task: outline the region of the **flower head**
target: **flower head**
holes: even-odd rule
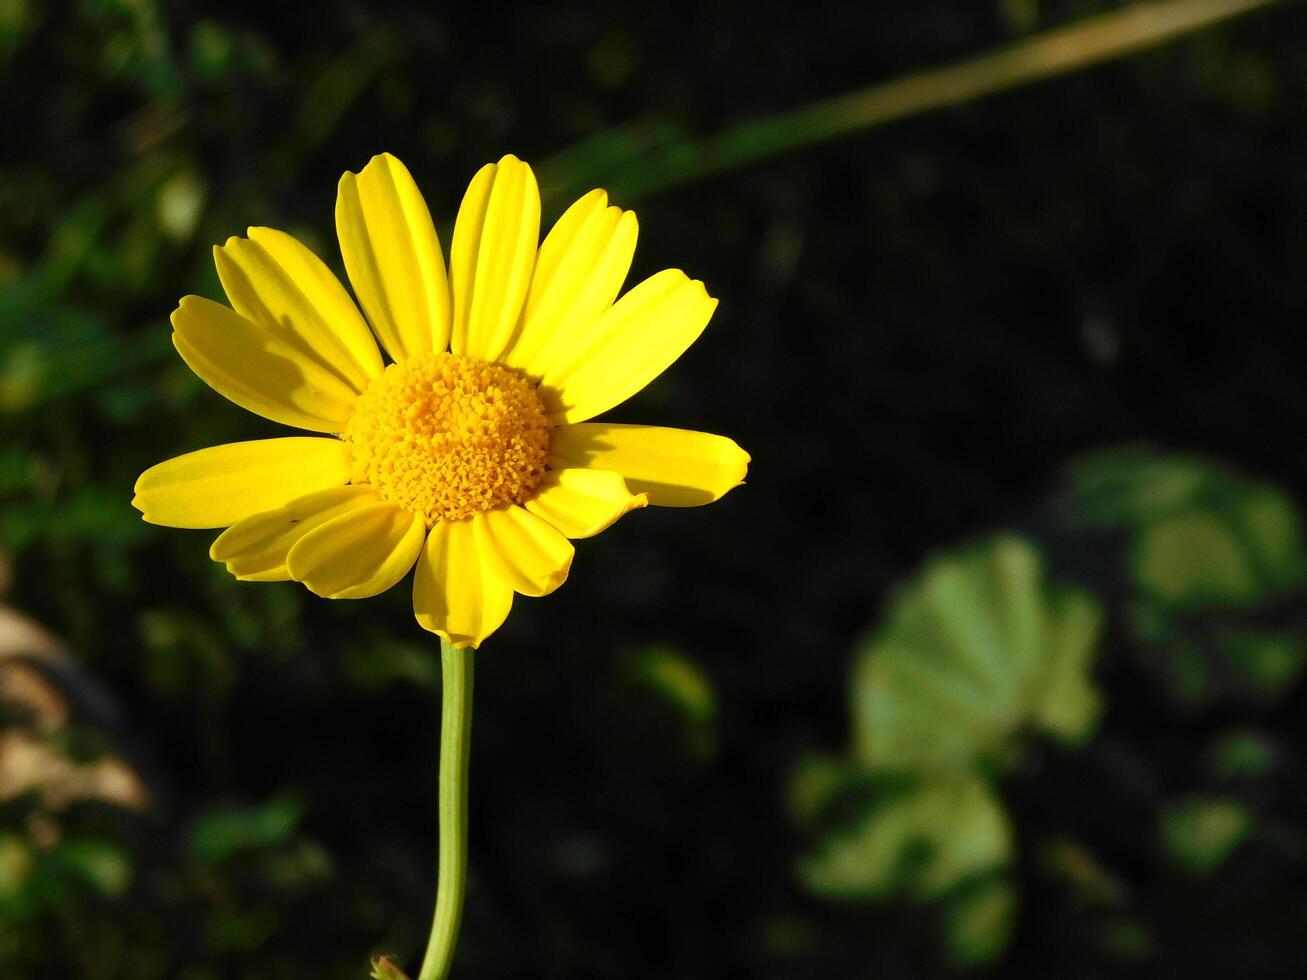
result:
[[[412,599],[419,624],[459,646],[476,646],[505,621],[514,593],[540,597],[563,584],[574,554],[570,540],[592,536],[647,503],[691,507],[715,500],[742,481],[750,458],[732,440],[706,433],[589,420],[629,398],[669,366],[702,333],[716,305],[701,283],[665,269],[618,297],[632,261],[637,230],[634,213],[609,205],[604,191],[594,190],[573,204],[539,243],[540,199],[531,168],[511,155],[477,172],[459,209],[447,266],[427,205],[404,164],[386,153],[340,180],[335,216],[342,257],[358,306],[326,264],[285,232],[257,227],[215,249],[216,266],[231,307],[195,296],[185,296],[172,316],[174,346],[197,375],[227,399],[270,420],[324,435],[267,439],[201,449],[150,468],[138,479],[134,504],[149,522],[184,528],[223,528],[210,553],[241,580],[294,580],[327,598],[363,598],[391,588],[416,566]]]

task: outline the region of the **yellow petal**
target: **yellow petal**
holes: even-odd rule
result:
[[[523,504],[527,510],[543,519],[568,538],[575,539],[590,537],[604,530],[630,510],[645,507],[648,503],[648,494],[632,494],[621,476],[615,472],[596,469],[569,468],[548,471],[537,487],[535,495]]]
[[[344,485],[349,480],[350,462],[346,445],[337,439],[310,437],[291,437],[226,444],[203,449],[162,462],[145,471],[137,481],[133,503],[147,522],[182,528],[224,528],[251,515],[279,508],[295,498],[330,487]]]
[[[566,579],[575,549],[562,534],[544,520],[515,505],[479,513],[471,519],[474,536],[482,558],[497,576],[519,593],[530,596],[543,596],[559,587]]]
[[[536,181],[529,165],[508,154],[496,164],[487,164],[474,177],[459,209],[451,248],[450,279],[453,306],[451,351],[488,360],[497,360],[513,335],[531,279],[539,238],[540,202]]]
[[[234,237],[213,250],[219,278],[234,309],[281,340],[330,367],[357,392],[362,392],[371,378],[381,373],[383,366],[380,352],[363,318],[342,285],[317,256],[290,235],[268,228],[249,228],[249,239]]]
[[[348,510],[312,530],[291,547],[287,557],[287,566],[293,579],[302,583],[317,595],[335,599],[367,598],[385,591],[402,579],[414,565],[426,534],[423,520],[392,503],[381,502]]]
[[[651,504],[688,508],[713,502],[743,482],[751,457],[730,438],[701,432],[651,426],[610,423],[582,423],[555,428],[551,435],[551,467],[588,467],[620,473],[633,493],[648,493]]]
[[[173,343],[188,366],[213,389],[241,407],[276,422],[313,431],[336,433],[344,429],[358,394],[330,369],[223,305],[195,296],[186,296],[172,315]]]
[[[210,549],[210,557],[224,563],[237,579],[249,581],[284,581],[292,579],[286,562],[289,551],[306,534],[330,520],[352,510],[380,502],[377,494],[369,486],[347,485],[316,492],[296,499],[275,510],[250,516],[231,526],[216,539]]]
[[[446,350],[449,338],[450,300],[444,258],[428,206],[405,165],[389,153],[374,156],[360,174],[345,172],[339,183],[335,217],[342,255],[351,284],[379,339],[396,362],[414,355]]]
[[[638,227],[635,214],[607,204],[607,193],[596,189],[573,204],[557,221],[540,248],[518,331],[501,360],[535,377],[542,377],[556,354],[571,350],[577,339],[590,331],[598,318],[613,304],[628,273],[636,245]]]
[[[664,270],[636,286],[613,305],[585,334],[576,337],[569,350],[551,363],[543,378],[542,391],[556,423],[581,422],[613,407],[643,388],[678,358],[703,331],[717,304],[698,280],[691,280],[678,270]]]
[[[490,570],[482,559],[473,534],[472,521],[464,520],[455,522],[440,521],[432,528],[416,568],[413,592],[413,602],[416,618],[422,627],[443,637],[457,647],[477,646],[504,622],[511,608],[513,589]]]

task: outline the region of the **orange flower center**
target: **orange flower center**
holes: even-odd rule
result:
[[[360,397],[342,437],[353,450],[352,483],[369,484],[380,496],[422,516],[430,527],[439,520],[459,520],[504,504],[525,502],[544,474],[550,443],[550,419],[532,383],[512,368],[461,355],[441,353],[415,357],[387,367]]]

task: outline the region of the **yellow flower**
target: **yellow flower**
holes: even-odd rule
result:
[[[217,392],[257,415],[322,436],[278,438],[216,446],[163,462],[141,474],[133,503],[149,522],[182,528],[225,528],[210,552],[241,580],[295,580],[328,599],[372,597],[398,583],[416,565],[412,599],[419,624],[458,646],[477,646],[507,618],[513,595],[544,596],[565,581],[573,556],[571,540],[595,535],[628,511],[647,505],[693,506],[714,501],[743,480],[750,457],[731,440],[707,433],[588,420],[628,399],[668,367],[702,333],[716,305],[701,283],[674,269],[659,272],[618,297],[634,254],[636,215],[608,204],[606,192],[594,190],[570,206],[539,245],[540,201],[532,169],[511,155],[479,170],[458,209],[448,269],[426,203],[404,164],[385,153],[340,180],[335,215],[344,266],[364,315],[326,265],[297,239],[270,228],[253,228],[214,250],[218,274],[231,306],[188,295],[172,315],[173,341],[183,360]]]

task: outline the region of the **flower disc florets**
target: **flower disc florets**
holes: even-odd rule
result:
[[[440,353],[414,357],[386,368],[359,398],[342,438],[353,447],[352,482],[369,484],[383,499],[392,501],[423,517],[429,526],[440,520],[459,520],[504,504],[525,502],[544,474],[549,451],[549,417],[532,383],[512,368],[461,355]]]

